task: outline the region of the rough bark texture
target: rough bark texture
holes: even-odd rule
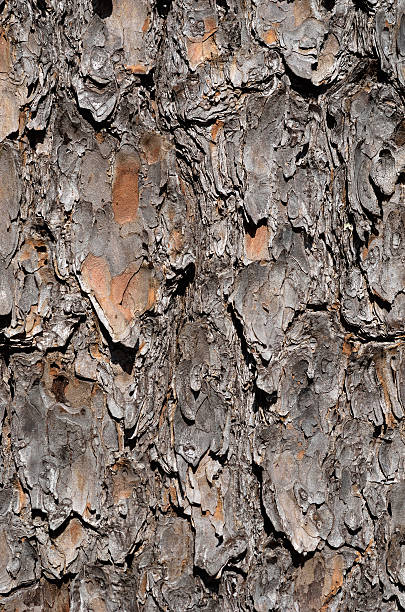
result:
[[[405,243],[403,86],[405,82],[405,17],[403,0],[7,0],[0,5],[0,353],[0,414],[2,426],[0,461],[0,590],[2,611],[253,611],[393,611],[405,609],[405,350]]]

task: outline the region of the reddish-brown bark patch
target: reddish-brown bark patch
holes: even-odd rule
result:
[[[146,160],[149,165],[154,164],[160,160],[162,155],[162,139],[160,135],[151,132],[143,136],[141,143]]]
[[[212,57],[218,55],[218,49],[213,36],[217,29],[217,24],[215,18],[211,17],[204,18],[205,34],[200,37],[196,37],[192,39],[188,38],[186,43],[187,47],[187,55],[191,67],[194,68]]]
[[[263,33],[263,39],[266,44],[270,45],[275,43],[278,41],[278,37],[277,30],[274,28],[268,30]]]
[[[134,153],[127,153],[119,152],[116,157],[114,177],[112,194],[113,198],[113,210],[115,221],[121,225],[135,220],[137,214],[139,203],[139,174],[140,164],[138,155]]]
[[[108,321],[115,333],[122,333],[128,322],[153,307],[156,301],[156,284],[152,268],[145,266],[138,269],[137,264],[131,263],[122,274],[111,277],[107,261],[103,258],[89,254],[83,263],[81,271],[84,280],[89,289],[94,295]]]
[[[268,259],[269,254],[268,251],[268,247],[269,233],[266,225],[262,225],[255,228],[249,228],[245,235],[245,248],[247,257],[253,261],[259,261],[263,259]]]
[[[143,267],[130,280],[123,296],[122,304],[124,308],[128,309],[132,315],[140,314],[153,307],[156,300],[156,290],[153,277],[153,273],[151,269],[147,267]]]

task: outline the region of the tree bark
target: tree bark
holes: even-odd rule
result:
[[[403,0],[5,0],[0,4],[0,424],[0,594],[2,611],[257,611],[393,611],[405,609],[405,352],[405,261],[404,142],[405,21]]]

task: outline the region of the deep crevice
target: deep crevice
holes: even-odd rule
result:
[[[383,298],[370,290],[368,286],[367,279],[366,280],[370,301],[371,303],[375,303],[382,309],[388,311],[386,312],[390,312],[392,308],[392,304],[388,301]]]
[[[45,0],[37,0],[37,6],[38,8],[42,14],[43,15],[45,14],[47,10],[47,6]]]
[[[0,329],[3,329],[8,328],[11,323],[12,319],[12,313],[10,312],[9,314],[5,315],[0,315]]]
[[[112,15],[113,9],[113,5],[112,0],[92,0],[93,13],[97,15],[102,19],[108,18]]]
[[[102,131],[103,129],[108,133],[111,123],[111,118],[114,114],[116,107],[113,109],[108,117],[100,121],[94,118],[92,114],[89,109],[84,108],[80,106],[77,96],[75,91],[74,96],[78,112],[81,116],[91,127],[97,133]]]
[[[328,110],[326,113],[326,121],[328,129],[332,130],[336,127],[337,123],[335,118]]]
[[[319,86],[315,85],[308,79],[303,78],[296,75],[294,73],[285,63],[284,65],[286,74],[290,80],[291,88],[298,93],[305,99],[315,99],[326,92],[330,87],[328,84],[320,85]]]
[[[42,573],[42,575],[48,583],[54,584],[60,587],[64,584],[68,584],[76,575],[77,574],[69,571],[69,570],[60,577],[52,577],[48,574],[46,574]]]
[[[141,542],[143,541],[135,543],[135,545],[131,548],[134,548],[127,553],[124,560],[126,564],[128,569],[132,569],[133,565],[134,558],[136,554],[142,546],[143,542]]]
[[[250,372],[256,372],[256,363],[248,348],[246,340],[244,336],[243,330],[243,326],[236,313],[232,305],[233,304],[228,304],[227,311],[230,315],[231,319],[240,342],[241,351],[243,355],[246,364]]]
[[[156,4],[155,4],[157,15],[163,19],[166,19],[171,8],[172,2],[172,0],[156,0]]]
[[[111,342],[109,346],[111,358],[111,362],[114,364],[118,364],[125,373],[131,374],[133,369],[135,360],[136,352],[136,348],[132,349],[126,347],[119,343],[115,343]]]
[[[297,164],[301,159],[305,158],[308,152],[309,148],[309,143],[307,142],[305,143],[304,143],[301,151],[299,151],[295,159]]]
[[[174,296],[184,296],[188,287],[192,284],[195,279],[196,271],[196,265],[192,262],[186,266],[186,269],[182,270],[180,275],[175,277],[173,280],[168,282],[168,285],[175,283],[176,287],[173,293]]]
[[[31,148],[35,150],[38,144],[42,144],[44,141],[46,133],[46,129],[40,130],[33,130],[35,129],[29,130],[27,128],[26,133],[27,137]]]
[[[213,594],[218,595],[219,591],[220,579],[216,579],[216,578],[209,575],[204,569],[194,566],[193,569],[193,577],[199,577],[206,588],[208,590]]]
[[[155,70],[153,67],[150,71],[144,74],[138,74],[136,75],[139,82],[140,86],[144,87],[150,94],[150,99],[154,101],[156,99],[155,90],[156,90],[154,76]]]
[[[339,308],[339,320],[342,328],[353,335],[352,340],[360,342],[363,344],[370,343],[370,342],[375,343],[390,344],[397,341],[402,335],[400,331],[396,334],[381,334],[369,332],[360,329],[360,327],[348,321],[347,320],[342,312],[341,308]]]
[[[132,373],[137,351],[139,347],[139,341],[132,349],[119,342],[114,342],[105,326],[96,314],[96,316],[100,331],[108,347],[110,354],[112,363],[120,366],[122,370],[128,374]]]
[[[92,532],[99,533],[98,529],[93,525],[83,518],[83,516],[77,512],[73,510],[66,516],[61,524],[57,527],[53,529],[49,527],[50,536],[54,539],[61,535],[66,529],[73,519],[77,520],[87,529],[91,530]],[[40,515],[46,517],[42,520],[47,521],[48,519],[48,515],[40,511]]]
[[[383,432],[383,425],[375,425],[374,428],[373,434],[373,438],[376,439],[380,438],[380,437]]]
[[[54,378],[52,385],[51,390],[57,402],[65,404],[67,403],[65,395],[65,390],[69,382],[68,378],[63,375],[59,375]]]
[[[31,515],[32,519],[38,518],[45,522],[46,520],[47,522],[48,517],[47,513],[38,508],[31,508]]]
[[[273,549],[280,547],[285,549],[289,552],[294,568],[301,568],[310,558],[314,556],[315,551],[304,553],[298,553],[293,546],[285,533],[277,531],[274,527],[266,512],[263,502],[263,468],[252,461],[252,473],[257,478],[259,485],[259,491],[260,509],[263,522],[263,527],[266,534],[270,539],[268,546]]]
[[[130,449],[128,450],[133,451],[136,446],[137,441],[135,437],[133,437],[136,430],[137,424],[136,424],[130,428],[126,429],[124,429],[124,447]]]
[[[223,573],[232,573],[237,574],[243,577],[245,581],[248,575],[248,572],[237,566],[233,565],[227,565],[224,569]]]
[[[278,396],[277,391],[275,391],[270,394],[263,390],[259,388],[255,384],[254,395],[254,399],[252,408],[253,412],[257,412],[261,408],[265,412],[267,412],[271,406],[277,402]]]
[[[218,8],[222,9],[224,15],[226,15],[229,11],[229,6],[227,0],[216,0],[216,4]]]

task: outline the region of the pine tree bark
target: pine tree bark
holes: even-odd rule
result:
[[[5,0],[0,5],[0,425],[0,609],[5,612],[64,611],[366,611],[405,610],[405,352],[405,268],[404,143],[405,20],[403,0]]]

